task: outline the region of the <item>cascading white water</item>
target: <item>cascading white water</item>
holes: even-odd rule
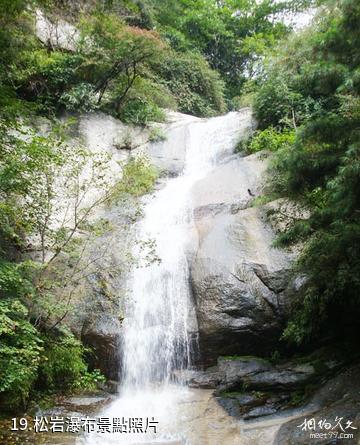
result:
[[[140,240],[149,239],[155,241],[157,255],[161,260],[134,269],[130,295],[124,327],[123,362],[123,379],[119,397],[102,415],[109,417],[153,417],[159,422],[157,434],[148,435],[130,434],[125,435],[113,434],[97,436],[91,434],[86,440],[86,444],[150,443],[149,440],[167,440],[167,444],[189,444],[189,440],[182,434],[181,423],[177,416],[177,406],[185,401],[188,395],[187,390],[180,382],[171,382],[172,371],[187,368],[191,363],[191,356],[189,336],[189,322],[193,331],[194,318],[189,285],[188,268],[186,253],[193,227],[193,214],[191,190],[195,183],[206,175],[223,156],[230,155],[243,130],[249,128],[250,114],[246,111],[204,120],[199,119],[183,123],[182,140],[173,141],[170,134],[166,144],[181,143],[185,145],[178,150],[186,150],[185,167],[182,175],[168,181],[164,188],[157,192],[146,206],[144,217],[140,226],[138,235]]]

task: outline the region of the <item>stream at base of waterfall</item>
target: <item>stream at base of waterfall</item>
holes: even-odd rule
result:
[[[156,434],[150,424],[146,434],[130,433],[91,433],[80,439],[79,443],[89,445],[134,444],[213,445],[226,443],[230,445],[239,443],[239,425],[214,403],[211,409],[205,407],[211,396],[209,391],[191,390],[181,383],[173,381],[174,372],[191,367],[194,342],[190,334],[196,332],[196,319],[189,284],[187,252],[191,244],[196,244],[191,193],[192,187],[226,157],[233,154],[234,147],[244,131],[248,130],[252,118],[248,110],[243,112],[233,112],[224,116],[208,119],[193,119],[183,123],[180,140],[169,137],[165,144],[181,143],[185,152],[185,166],[182,174],[167,181],[166,185],[147,200],[143,217],[139,225],[137,237],[139,241],[133,251],[134,258],[142,258],[142,244],[147,242],[154,243],[157,258],[147,258],[146,264],[140,264],[134,267],[126,307],[122,346],[122,378],[117,399],[101,413],[102,417],[113,419],[138,419],[143,422],[156,422]]]

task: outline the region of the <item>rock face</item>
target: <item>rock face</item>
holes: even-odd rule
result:
[[[207,365],[215,364],[218,356],[238,354],[268,354],[277,349],[277,342],[287,311],[288,293],[293,290],[287,275],[294,255],[271,247],[275,232],[265,219],[266,207],[252,207],[254,199],[261,191],[267,160],[260,154],[243,157],[223,152],[217,162],[217,167],[193,187],[192,195],[196,229],[189,235],[189,253],[190,279],[193,292],[198,326],[201,363]],[[93,367],[100,368],[108,378],[117,380],[119,373],[119,351],[121,344],[121,324],[123,316],[123,300],[127,297],[126,280],[129,269],[128,259],[133,240],[133,224],[139,218],[141,202],[115,203],[109,207],[100,209],[94,217],[94,221],[101,219],[108,221],[109,230],[94,241],[86,255],[95,264],[82,293],[75,303],[77,308],[76,314],[66,322],[95,352],[90,360]],[[93,153],[107,153],[110,157],[110,164],[105,173],[111,183],[121,178],[123,164],[131,156],[143,151],[164,176],[178,175],[184,168],[186,151],[189,135],[189,124],[200,119],[170,112],[168,122],[158,126],[166,136],[166,141],[149,142],[150,130],[126,126],[117,120],[102,113],[91,113],[79,117],[78,125],[73,134],[74,143],[80,141]],[[243,116],[244,135],[252,126],[251,113],[245,110]],[[101,249],[106,253],[103,257],[97,258]]]
[[[118,380],[120,373],[120,361],[119,357],[120,349],[120,343],[121,323],[114,317],[103,315],[99,315],[93,323],[86,322],[83,327],[81,337],[84,344],[92,348],[93,352],[90,356],[88,360],[92,367],[100,370],[108,379]]]
[[[157,142],[149,143],[146,147],[146,151],[155,166],[162,172],[169,176],[178,176],[183,170],[185,165],[186,147],[187,145],[188,129],[187,125],[192,122],[202,121],[198,118],[174,112],[169,112],[167,118],[168,123],[162,124],[157,124],[157,128],[161,130],[165,136],[165,139]]]
[[[242,357],[238,358],[220,358],[218,361],[218,367],[221,376],[219,390],[238,390],[244,387],[254,390],[278,390],[295,389],[302,386],[313,379],[317,373],[311,364],[303,364],[289,363],[276,366],[265,360],[254,357]]]
[[[47,18],[41,10],[36,10],[35,30],[37,36],[42,43],[51,47],[71,51],[75,51],[76,45],[79,41],[80,35],[79,31],[73,26],[67,22],[61,19],[59,19],[52,21]]]
[[[131,251],[134,244],[135,226],[142,213],[142,200],[136,197],[127,196],[119,202],[113,202],[96,210],[92,216],[92,223],[103,222],[104,229],[100,229],[100,233],[87,244],[84,253],[84,263],[92,265],[86,269],[87,279],[76,290],[72,302],[76,309],[64,320],[70,328],[92,351],[87,358],[91,368],[97,368],[109,379],[118,381],[121,376],[122,321],[124,317],[124,307],[126,298],[131,297],[127,288],[127,278],[134,261],[131,257]],[[121,179],[122,167],[131,156],[145,154],[164,176],[178,175],[184,167],[188,123],[199,119],[177,113],[169,113],[168,122],[158,125],[166,135],[166,141],[149,142],[151,129],[124,125],[118,120],[101,113],[89,113],[78,117],[77,125],[71,128],[71,143],[76,144],[82,143],[92,153],[106,153],[109,157],[109,163],[104,174],[110,185]],[[146,196],[143,200],[151,200],[151,196]],[[144,256],[147,252],[145,245]],[[158,187],[162,186],[159,180]]]
[[[288,361],[281,364],[275,365],[269,361],[258,357],[244,356],[246,357],[219,357],[217,366],[211,367],[201,372],[190,373],[182,376],[192,387],[216,388],[218,394],[224,392],[243,391],[245,387],[246,390],[259,391],[290,391],[304,387],[304,385],[340,366],[341,362],[322,363],[322,374],[318,372],[313,362],[301,363],[294,361]]]
[[[214,393],[217,401],[230,415],[239,419],[248,420],[270,416],[281,412],[284,419],[288,413],[293,419],[294,414],[301,415],[302,410],[308,412],[317,412],[336,400],[344,399],[344,413],[350,412],[347,408],[349,404],[345,393],[350,392],[350,384],[344,376],[347,372],[340,374],[350,360],[347,354],[340,355],[336,348],[329,347],[318,350],[307,356],[284,360],[276,364],[262,358],[248,356],[240,357],[219,357],[218,365],[201,372],[192,372],[182,376],[192,388],[212,388],[217,389]],[[298,442],[283,442],[288,444]],[[354,375],[359,371],[353,370]],[[289,428],[293,428],[291,421]]]
[[[220,355],[269,354],[278,348],[277,341],[282,331],[288,308],[289,295],[297,287],[289,281],[289,271],[294,255],[272,247],[274,229],[267,221],[266,214],[270,206],[252,206],[255,198],[260,194],[267,164],[266,158],[262,153],[245,157],[224,154],[213,171],[193,187],[192,194],[196,230],[189,236],[189,256],[190,276],[198,325],[200,356],[199,363],[208,366],[214,364]],[[190,123],[197,122],[197,118],[170,112],[168,122],[159,126],[166,137],[165,141],[149,142],[149,131],[126,126],[114,119],[99,112],[80,117],[79,130],[82,139],[91,151],[107,151],[112,159],[108,174],[113,178],[121,176],[119,163],[140,152],[145,152],[157,168],[167,176],[177,175],[183,170]],[[107,291],[95,284],[96,318],[93,313],[94,304],[87,305],[86,314],[83,318],[81,334],[86,344],[95,348],[97,357],[93,365],[114,370],[107,376],[115,380],[119,370],[117,354],[121,340],[121,304],[109,302]],[[123,204],[106,212],[105,216],[112,224],[113,245],[121,246],[125,252],[131,242],[123,227],[131,225],[136,216],[129,216]],[[98,283],[104,280],[112,295],[120,297],[127,292],[123,285],[127,274],[123,271],[97,279]],[[114,251],[110,269],[124,269],[124,256]],[[244,113],[244,134],[252,126],[251,113]],[[99,270],[109,270],[108,265],[100,261]],[[129,139],[132,144],[131,148],[126,145]]]
[[[279,428],[272,445],[308,445],[309,443],[324,444],[344,443],[354,445],[359,443],[360,437],[359,423],[360,419],[360,366],[356,365],[347,369],[323,385],[314,395],[306,408],[307,413],[303,416],[285,423]],[[310,421],[312,418],[316,429],[305,428],[301,427],[306,419]],[[319,434],[310,440],[310,433]],[[324,424],[330,425],[330,428],[323,426]]]
[[[218,167],[208,176],[194,187],[193,193],[198,240],[198,250],[194,253],[191,265],[191,280],[198,318],[201,362],[206,365],[214,363],[219,355],[248,354],[269,354],[277,348],[276,344],[287,312],[287,295],[293,286],[289,282],[289,269],[294,255],[272,247],[275,233],[266,221],[266,210],[262,207],[252,207],[253,195],[257,195],[261,190],[266,164],[260,153],[242,158],[234,157]]]

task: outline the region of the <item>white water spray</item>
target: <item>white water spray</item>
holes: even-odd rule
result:
[[[184,172],[179,177],[169,180],[164,188],[157,192],[145,208],[145,215],[139,229],[139,240],[151,239],[155,241],[157,255],[161,261],[134,269],[131,290],[124,327],[123,364],[123,379],[119,397],[102,415],[112,418],[131,417],[154,418],[159,422],[157,434],[126,434],[90,435],[85,440],[87,444],[137,444],[142,443],[191,444],[183,431],[177,408],[182,404],[189,402],[187,389],[179,382],[173,382],[174,371],[188,368],[191,364],[191,350],[189,334],[196,326],[189,285],[188,266],[186,253],[193,227],[193,214],[191,190],[195,183],[206,175],[223,156],[230,155],[242,132],[249,127],[250,116],[248,110],[240,113],[230,113],[225,116],[204,120],[200,119],[182,123],[181,138],[172,139],[170,133],[166,144],[184,144],[177,149],[186,151]]]

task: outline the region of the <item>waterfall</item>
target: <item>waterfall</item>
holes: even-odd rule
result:
[[[188,395],[187,388],[178,381],[173,380],[174,371],[188,368],[191,364],[190,332],[194,332],[196,320],[190,292],[187,252],[190,244],[196,243],[194,227],[191,190],[195,183],[206,175],[223,158],[232,154],[235,144],[251,122],[249,111],[229,113],[220,117],[182,122],[181,138],[173,140],[170,133],[166,143],[173,148],[173,144],[179,144],[178,150],[185,150],[185,166],[182,174],[167,181],[164,187],[154,194],[145,207],[145,212],[138,231],[138,240],[153,241],[159,261],[149,259],[151,263],[134,267],[124,326],[123,359],[123,376],[119,397],[102,415],[110,417],[153,417],[159,422],[157,434],[152,436],[111,434],[107,435],[89,435],[86,444],[150,443],[149,439],[168,440],[160,443],[189,444],[188,440],[182,433],[177,414],[177,405],[186,402]],[[141,255],[138,245],[133,253],[136,257]]]

